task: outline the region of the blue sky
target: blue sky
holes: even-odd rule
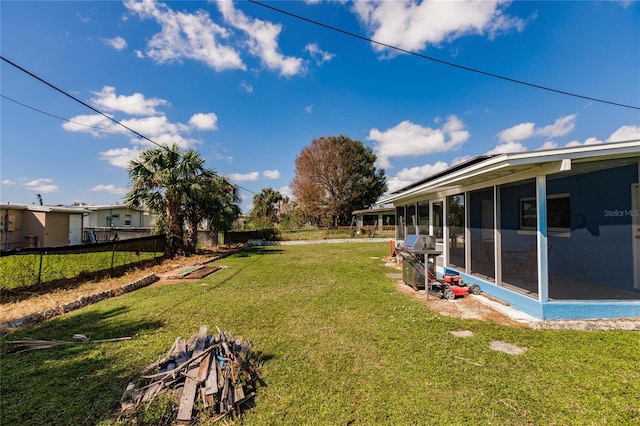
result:
[[[243,210],[250,210],[253,193],[270,186],[287,195],[295,172],[295,158],[314,138],[343,134],[372,148],[378,157],[378,166],[385,169],[391,191],[466,159],[487,153],[520,151],[640,138],[640,111],[560,94],[485,76],[386,48],[288,16],[250,2],[68,1],[1,1],[1,55],[156,142],[196,148],[207,160],[207,165],[243,187]],[[325,1],[269,1],[269,5],[390,45],[448,62],[555,89],[632,106],[640,107],[640,3],[633,1],[452,1],[396,1],[375,2]],[[1,65],[1,92],[0,201],[33,204],[40,193],[45,204],[110,204],[120,202],[128,187],[127,162],[151,145],[3,61]]]

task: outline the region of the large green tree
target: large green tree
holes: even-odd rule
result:
[[[185,251],[185,220],[191,212],[188,208],[191,198],[195,200],[196,196],[206,180],[215,176],[215,172],[205,168],[205,160],[194,148],[183,151],[176,145],[150,149],[142,152],[139,159],[130,162],[128,170],[132,187],[125,197],[125,203],[131,207],[139,207],[143,204],[158,217],[157,224],[162,227],[167,236],[165,254],[170,258]]]
[[[310,145],[304,148],[296,159],[296,173],[291,188],[300,208],[306,216],[335,226],[348,223],[353,210],[362,209],[371,207],[387,188],[384,170],[375,168],[376,156],[370,148],[366,147],[359,141],[340,135],[314,139]]]

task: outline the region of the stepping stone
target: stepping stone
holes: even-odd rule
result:
[[[514,355],[519,355],[523,354],[526,350],[526,348],[521,348],[511,344],[505,342],[497,341],[492,341],[489,346],[492,350],[499,351]]]

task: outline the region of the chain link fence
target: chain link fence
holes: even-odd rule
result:
[[[109,273],[124,266],[156,260],[164,255],[165,245],[165,235],[157,235],[153,236],[77,246],[19,249],[0,252],[0,290],[8,290],[37,285],[63,279],[69,279],[102,272]]]

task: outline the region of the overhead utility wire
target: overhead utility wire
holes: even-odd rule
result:
[[[337,27],[314,20],[255,0],[249,0],[249,2],[291,17],[356,38],[391,49],[460,69],[522,85],[591,101],[608,104],[631,109],[640,110],[640,106],[629,105],[597,98],[587,96],[536,84],[481,70],[432,57],[378,41]]]
[[[0,98],[1,97],[17,104],[24,107],[45,115],[64,121],[77,125],[104,131],[109,132],[125,133],[127,130],[121,130],[109,129],[97,126],[80,123],[66,118],[55,115],[23,103],[5,95],[0,94]]]
[[[66,96],[119,125],[143,139],[148,141],[157,146],[164,149],[168,149],[167,147],[156,142],[123,124],[99,110],[59,88],[31,72],[16,64],[4,57],[0,55],[1,59],[11,65],[41,82]],[[71,122],[73,121],[68,120],[23,104],[1,94],[2,97],[17,103],[31,109],[56,118]],[[257,196],[258,194],[237,184],[233,184],[238,187]],[[91,128],[95,126],[87,126]]]
[[[22,67],[16,64],[3,56],[0,55],[1,59],[14,67],[36,79],[46,85],[97,113],[128,130],[136,135],[141,138],[146,140],[159,147],[165,147],[123,124],[108,115],[61,89],[56,86]]]

